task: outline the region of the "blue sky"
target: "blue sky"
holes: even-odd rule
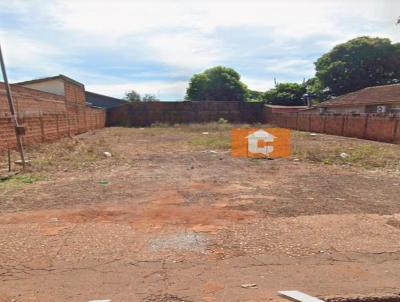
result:
[[[314,75],[314,61],[336,44],[361,35],[387,37],[396,42],[400,42],[400,27],[394,24],[400,14],[400,0],[388,0],[304,1],[300,0],[258,1],[225,0],[125,1],[73,1],[36,1],[0,0],[0,37],[11,81],[20,81],[62,73],[84,83],[88,90],[121,98],[127,90],[133,89],[142,94],[149,93],[156,94],[163,100],[183,100],[190,76],[216,65],[223,65],[235,68],[242,76],[242,80],[251,89],[264,91],[274,86],[274,76],[280,82],[290,81],[299,82]]]

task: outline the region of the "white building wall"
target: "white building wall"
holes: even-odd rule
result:
[[[51,93],[64,96],[65,95],[64,82],[62,79],[54,79],[50,80],[36,83],[29,83],[21,85],[22,86],[37,90]]]
[[[365,107],[366,106],[345,106],[341,107],[328,107],[325,112],[328,113],[335,113],[348,114],[352,113],[359,114],[364,113],[366,112]]]

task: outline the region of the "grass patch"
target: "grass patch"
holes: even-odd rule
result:
[[[369,144],[364,144],[348,150],[348,156],[340,156],[339,151],[339,160],[346,164],[354,164],[359,165],[370,168],[377,168],[381,167],[399,169],[400,165],[400,157],[398,153],[397,154],[391,149],[380,146]]]
[[[194,137],[189,141],[191,145],[202,147],[209,149],[229,149],[230,147],[231,142],[230,140],[230,136],[226,135],[219,134],[219,135],[212,134],[208,134],[206,135],[198,136]]]
[[[293,151],[292,156],[301,160],[331,165],[332,164],[355,166],[366,168],[368,169],[383,168],[396,171],[400,171],[400,146],[382,143],[359,140],[349,138],[321,135],[313,137],[306,133],[297,132],[293,134]]]
[[[31,156],[32,169],[35,171],[43,171],[57,169],[74,168],[72,169],[86,168],[101,160],[105,159],[104,152],[106,151],[110,152],[114,155],[108,143],[105,138],[91,138],[66,139],[50,144],[46,144],[35,146],[33,150],[30,152]]]
[[[15,175],[8,178],[0,182],[0,189],[3,190],[14,189],[12,188],[17,189],[25,185],[27,185],[35,183],[39,181],[42,181],[47,179],[46,177],[42,175],[32,174],[27,174],[25,175]]]
[[[228,123],[224,123],[213,122],[209,123],[199,123],[195,124],[179,125],[179,127],[182,131],[187,132],[199,133],[204,132],[227,132],[235,126],[233,125]]]
[[[151,128],[172,128],[173,126],[171,124],[159,122],[154,122],[156,123],[151,124]]]

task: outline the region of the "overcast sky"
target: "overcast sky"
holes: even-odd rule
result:
[[[87,90],[122,98],[126,90],[133,89],[142,94],[149,93],[159,95],[162,100],[182,100],[189,80],[193,74],[216,65],[230,66],[236,69],[250,89],[264,91],[272,87],[274,76],[279,82],[292,81],[299,82],[314,75],[314,61],[336,44],[361,35],[387,37],[400,42],[400,26],[394,25],[400,14],[400,0],[390,0],[302,1],[298,0],[256,1],[246,0],[228,1],[219,0],[143,1],[72,1],[34,1],[0,0],[0,39],[8,66],[10,81],[19,81],[62,73],[84,83]]]

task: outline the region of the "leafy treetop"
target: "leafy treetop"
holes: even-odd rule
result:
[[[155,95],[151,94],[146,94],[142,97],[140,94],[133,90],[132,90],[128,92],[127,92],[124,99],[130,102],[141,102],[139,101],[145,102],[149,102],[160,101]]]
[[[221,66],[217,66],[206,70],[202,73],[196,74],[191,78],[187,92],[186,99],[193,101],[245,101],[247,98],[248,90],[245,84],[240,81],[240,76],[234,69]]]
[[[264,100],[269,104],[275,105],[294,106],[300,106],[305,104],[304,99],[303,101],[303,96],[306,92],[306,86],[302,84],[294,83],[280,83],[275,86],[275,88],[271,89],[264,93]]]
[[[141,97],[140,94],[133,90],[132,90],[130,91],[129,91],[125,93],[125,97],[124,99],[130,102],[139,102],[141,101]]]
[[[322,86],[328,88],[333,95],[340,95],[367,87],[372,86],[396,83],[400,77],[400,43],[392,44],[390,40],[385,38],[358,37],[336,46],[329,52],[325,54],[315,62],[316,70],[316,76]]]
[[[146,94],[142,97],[142,101],[145,102],[155,102],[160,101],[155,95],[151,94]]]

